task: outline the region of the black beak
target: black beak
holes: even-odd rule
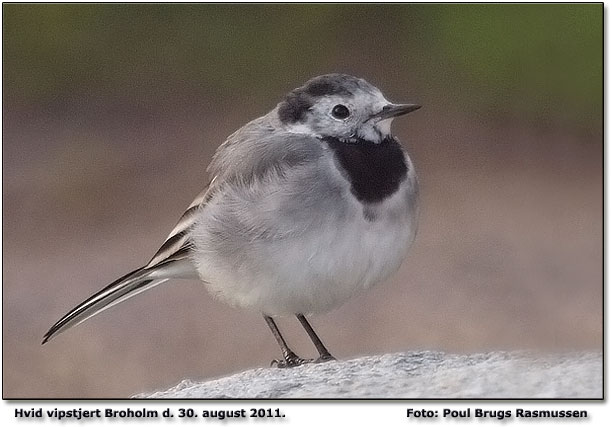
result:
[[[388,104],[379,112],[370,117],[374,119],[382,120],[395,117],[406,114],[421,108],[421,106],[416,104]]]

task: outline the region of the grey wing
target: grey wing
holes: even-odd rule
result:
[[[214,177],[205,190],[200,193],[190,205],[149,263],[115,281],[74,308],[53,325],[43,338],[43,344],[58,334],[84,321],[108,308],[151,288],[163,283],[172,278],[197,278],[197,272],[190,258],[191,249],[190,232],[195,223],[198,211],[203,208],[222,187],[238,183],[242,185],[258,181],[272,171],[279,172],[300,164],[309,163],[323,154],[321,141],[306,135],[293,134],[279,131],[269,119],[264,117],[253,121],[232,135],[228,139],[217,151],[208,170]]]
[[[188,239],[188,232],[194,224],[197,212],[212,196],[215,185],[216,177],[214,177],[205,190],[200,193],[189,206],[180,218],[174,228],[169,234],[165,241],[149,262],[144,268],[149,269],[153,268],[158,265],[180,260],[187,259],[190,243]]]
[[[189,258],[190,243],[187,238],[187,231],[193,226],[196,213],[209,199],[213,191],[215,179],[213,178],[205,190],[201,192],[189,206],[163,244],[148,264],[118,279],[95,294],[71,310],[53,325],[45,334],[42,343],[45,343],[57,335],[77,325],[111,307],[136,295],[168,281],[173,278],[197,278],[197,273]]]
[[[287,132],[280,127],[274,118],[274,110],[267,116],[261,117],[251,122],[228,137],[225,143],[219,147],[208,168],[210,175],[218,177],[219,182],[230,185],[235,182],[246,184],[259,180],[272,172],[281,172],[303,164],[316,161],[323,154],[324,146],[321,140],[310,135]]]

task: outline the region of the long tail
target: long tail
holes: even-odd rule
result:
[[[188,231],[194,225],[198,210],[209,200],[214,179],[207,186],[196,198],[181,217],[178,223],[167,238],[164,243],[148,264],[118,279],[83,302],[66,314],[49,329],[43,338],[42,344],[44,344],[59,334],[79,324],[101,312],[125,300],[165,282],[172,278],[191,279],[198,278],[198,274],[189,256],[191,246],[188,237]]]
[[[165,282],[171,278],[186,278],[195,277],[191,273],[192,267],[186,264],[187,261],[177,262],[176,261],[165,265],[150,269],[140,268],[118,279],[78,305],[66,314],[47,331],[43,338],[42,344],[44,344],[59,334],[77,325],[111,307],[130,298]]]

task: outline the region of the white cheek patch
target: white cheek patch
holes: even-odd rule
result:
[[[391,132],[391,126],[393,119],[394,118],[388,118],[378,122],[376,125],[377,127],[380,131],[382,135],[389,135]]]
[[[304,134],[312,136],[320,136],[316,134],[315,134],[311,128],[305,124],[301,123],[296,123],[298,124],[294,124],[287,126],[286,125],[286,129],[289,133],[300,134]]]

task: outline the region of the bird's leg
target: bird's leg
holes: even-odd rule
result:
[[[329,361],[336,360],[330,353],[317,335],[312,327],[307,320],[304,315],[300,314],[295,315],[306,331],[316,348],[319,353],[319,358],[315,361],[316,363]]]
[[[271,363],[272,366],[276,366],[280,368],[283,368],[299,366],[306,363],[311,363],[314,361],[311,359],[303,359],[296,355],[288,346],[281,334],[273,318],[264,314],[264,318],[266,321],[279,345],[281,348],[284,360],[273,360]]]

